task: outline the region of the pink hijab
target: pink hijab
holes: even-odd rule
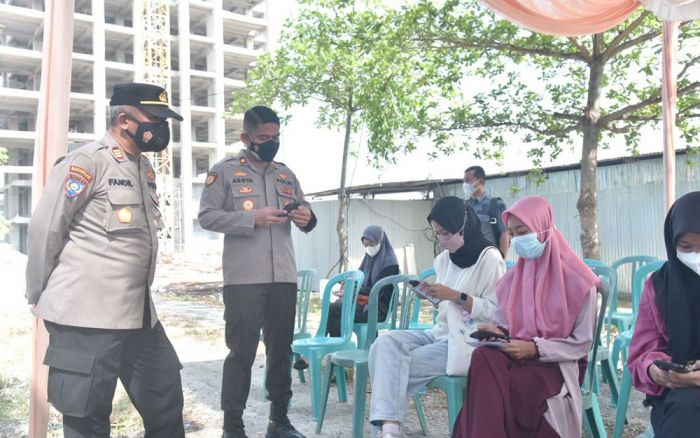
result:
[[[554,229],[553,210],[548,201],[542,197],[530,196],[518,201],[502,214],[503,221],[507,224],[510,214],[514,215],[538,235],[540,242],[548,239],[541,257],[531,260],[520,258],[515,266],[507,272],[497,284],[497,292],[500,313],[507,318],[511,338],[530,340],[535,337],[552,338],[564,338],[570,335],[588,292],[594,286],[599,286],[600,280],[573,251],[559,231]]]

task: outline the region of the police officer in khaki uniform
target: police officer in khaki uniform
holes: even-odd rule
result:
[[[131,83],[116,85],[111,100],[111,126],[102,139],[67,154],[55,164],[29,225],[28,234],[27,297],[36,315],[44,319],[50,338],[44,363],[49,366],[48,399],[63,414],[64,437],[109,437],[112,402],[118,378],[143,419],[146,437],[184,437],[182,412],[183,399],[180,375],[181,364],[157,317],[150,291],[156,265],[158,228],[162,228],[153,167],[142,152],[163,150],[168,144],[170,136],[167,118],[183,118],[169,108],[167,92],[156,85]]]
[[[251,373],[261,329],[266,349],[266,386],[271,403],[270,418],[266,437],[271,438],[304,438],[290,423],[287,416],[287,407],[292,394],[290,361],[296,304],[297,278],[291,235],[291,223],[306,233],[316,226],[316,219],[304,198],[299,182],[293,172],[282,163],[272,161],[279,147],[280,121],[274,111],[267,107],[257,106],[245,112],[241,140],[247,146],[235,157],[226,158],[212,167],[207,177],[201,199],[199,221],[203,228],[225,234],[223,255],[225,318],[225,339],[230,352],[224,361],[221,403],[224,414],[224,438],[246,437],[242,416],[250,389]]]

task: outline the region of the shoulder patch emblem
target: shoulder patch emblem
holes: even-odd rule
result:
[[[239,189],[239,193],[244,194],[252,193],[253,192],[253,188],[248,186],[244,186]]]
[[[146,171],[146,175],[148,179],[153,180],[151,181],[155,180],[155,173],[153,169],[150,169]]]
[[[125,224],[131,223],[133,218],[133,214],[130,208],[128,207],[123,207],[117,211],[117,217],[120,223]]]
[[[217,179],[218,178],[218,174],[215,172],[209,172],[205,181],[205,186],[208,187],[212,185]]]
[[[90,181],[91,183],[94,178],[94,177],[90,172],[80,166],[72,165],[69,168],[69,176],[76,175],[77,175],[81,177],[89,183]]]
[[[248,211],[250,211],[254,209],[255,208],[255,204],[253,200],[251,199],[245,199],[242,204],[243,210]]]
[[[120,147],[116,146],[112,146],[110,149],[110,152],[115,159],[119,162],[121,162],[126,161],[126,157],[123,151]]]
[[[64,187],[65,193],[68,198],[74,198],[81,194],[84,190],[87,185],[87,181],[78,175],[68,175],[64,183]]]
[[[244,177],[249,175],[247,172],[243,171],[235,171],[233,174],[234,176],[239,177]]]

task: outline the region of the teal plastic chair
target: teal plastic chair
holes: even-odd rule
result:
[[[611,401],[613,405],[617,404],[619,393],[619,384],[616,369],[611,358],[610,347],[609,341],[603,344],[602,339],[597,338],[597,342],[600,344],[597,350],[596,359],[600,366],[600,371],[604,381],[609,385],[611,394]],[[615,286],[617,281],[616,272],[612,267],[608,266],[603,263],[596,260],[586,259],[584,261],[598,277],[607,282],[608,287],[610,291],[608,297],[613,296]],[[600,386],[597,372],[593,377],[593,384],[592,389],[596,394],[600,394]],[[608,330],[608,337],[605,339],[609,339],[609,335],[610,329],[608,316],[610,314],[608,309],[604,323]],[[607,303],[611,302],[608,298]]]
[[[425,300],[421,300],[418,296],[413,297],[413,307],[411,315],[411,319],[408,328],[415,330],[425,330],[433,327],[437,316],[437,309],[433,309],[433,323],[423,323],[419,322],[420,313],[423,305],[426,303],[432,307],[434,307],[433,305]],[[421,272],[418,276],[418,279],[423,281],[436,276],[435,267],[430,267]]]
[[[584,435],[588,438],[607,438],[607,434],[601,413],[600,407],[597,394],[593,391],[594,383],[594,379],[597,374],[596,367],[599,361],[593,360],[589,360],[582,390],[583,424]],[[611,285],[603,278],[598,292],[600,296],[600,301],[596,323],[591,351],[588,357],[597,357],[598,351],[602,346],[600,342],[600,338],[605,320],[607,307],[611,291]]]
[[[310,388],[312,405],[312,411],[314,420],[318,419],[320,415],[322,392],[321,373],[322,360],[325,355],[336,351],[356,348],[352,338],[352,330],[354,319],[356,299],[365,276],[361,271],[354,270],[341,273],[331,278],[325,288],[322,297],[322,309],[321,320],[316,334],[312,337],[293,341],[292,346],[293,353],[302,355],[307,358],[309,365]],[[341,317],[341,337],[326,337],[326,333],[330,299],[333,286],[342,282],[344,290]],[[345,375],[339,371],[336,375],[339,401],[346,401]]]
[[[451,376],[445,375],[434,378],[425,387],[438,389],[444,392],[447,400],[448,410],[449,429],[451,434],[459,412],[463,405],[464,401],[464,396],[466,388],[466,376]],[[428,429],[422,404],[421,396],[426,394],[422,391],[414,396],[414,402],[423,434],[427,435]]]
[[[320,434],[325,415],[333,372],[342,371],[347,368],[354,368],[355,372],[354,385],[354,391],[355,397],[354,401],[352,433],[353,438],[363,437],[364,416],[366,408],[366,395],[368,371],[368,361],[369,349],[376,338],[378,327],[378,296],[381,289],[386,286],[393,284],[395,301],[409,302],[404,300],[410,298],[410,289],[407,282],[418,277],[398,274],[381,279],[371,288],[368,304],[368,321],[366,325],[366,335],[363,342],[358,349],[341,350],[327,355],[327,359],[320,414],[317,422],[316,433]],[[392,307],[391,320],[396,322],[399,318],[397,312],[397,306]],[[397,327],[389,325],[392,329]]]
[[[313,269],[297,270],[297,276],[298,292],[297,299],[296,322],[293,336],[293,340],[309,338],[313,335],[307,329],[307,321],[309,300],[316,276],[316,271]],[[298,376],[301,383],[305,383],[305,378],[303,370],[298,370]],[[293,359],[292,363],[301,357],[299,354],[293,353]]]
[[[515,261],[507,260],[506,261],[506,269],[508,270],[514,267],[517,263]]]
[[[618,334],[630,329],[634,320],[633,312],[622,312],[617,309],[618,304],[619,284],[613,288],[609,312],[608,324],[614,324],[618,329]],[[616,270],[618,277],[621,275],[621,270],[625,268],[629,264],[630,274],[630,285],[634,276],[638,269],[647,264],[659,260],[657,257],[642,255],[632,256],[622,258],[612,263],[612,268]]]
[[[617,355],[622,354],[623,360],[623,367],[619,399],[617,405],[615,423],[613,431],[613,438],[621,438],[626,419],[626,414],[632,387],[632,381],[631,374],[627,366],[627,355],[633,334],[634,330],[634,326],[645,282],[648,276],[662,267],[665,261],[660,260],[645,264],[637,269],[632,278],[632,299],[634,320],[633,318],[632,328],[619,334],[613,345],[613,353],[614,359]]]
[[[404,290],[399,292],[398,282],[395,282],[393,288],[388,311],[384,321],[378,321],[378,315],[375,329],[376,331],[383,330],[392,330],[396,328],[397,323],[396,319],[397,315],[397,309],[399,300],[398,295],[401,294],[406,295],[408,286],[408,283],[403,285]],[[357,345],[360,346],[364,345],[367,333],[368,323],[354,323],[353,330],[357,338]],[[416,279],[414,275],[411,279]]]

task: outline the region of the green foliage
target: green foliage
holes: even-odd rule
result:
[[[4,165],[7,164],[9,157],[9,156],[8,152],[6,148],[0,147],[0,165]]]
[[[509,141],[516,137],[527,144],[529,158],[538,167],[548,158],[555,159],[566,148],[571,149],[586,127],[593,125],[601,132],[595,144],[607,148],[614,137],[623,136],[629,151],[635,153],[642,140],[639,130],[645,125],[658,123],[661,118],[661,21],[641,8],[620,26],[598,35],[574,38],[549,36],[531,32],[498,17],[474,0],[446,0],[439,3],[428,0],[420,0],[415,4],[405,7],[399,23],[400,33],[414,32],[414,40],[433,56],[432,62],[443,66],[431,80],[440,90],[450,109],[433,118],[431,128],[437,147],[450,154],[456,146],[468,146],[477,157],[502,161]],[[700,138],[700,22],[681,23],[679,40],[678,115],[677,123],[688,147],[697,146]],[[600,81],[595,80],[593,71],[603,71]],[[469,87],[470,81],[481,85],[474,91]]]
[[[300,13],[285,23],[279,49],[258,59],[256,67],[248,73],[247,88],[234,92],[234,102],[229,111],[236,113],[256,104],[280,105],[290,117],[288,110],[297,105],[306,105],[312,100],[320,103],[317,126],[340,130],[346,128],[348,117],[352,119],[351,132],[356,132],[363,124],[367,129],[369,150],[376,163],[392,160],[396,152],[413,150],[419,135],[423,133],[429,112],[436,107],[439,92],[427,86],[428,78],[436,75],[439,66],[431,65],[428,58],[418,52],[422,49],[395,31],[394,24],[400,21],[399,11],[379,7],[379,2],[331,0],[316,1],[302,0]]]

